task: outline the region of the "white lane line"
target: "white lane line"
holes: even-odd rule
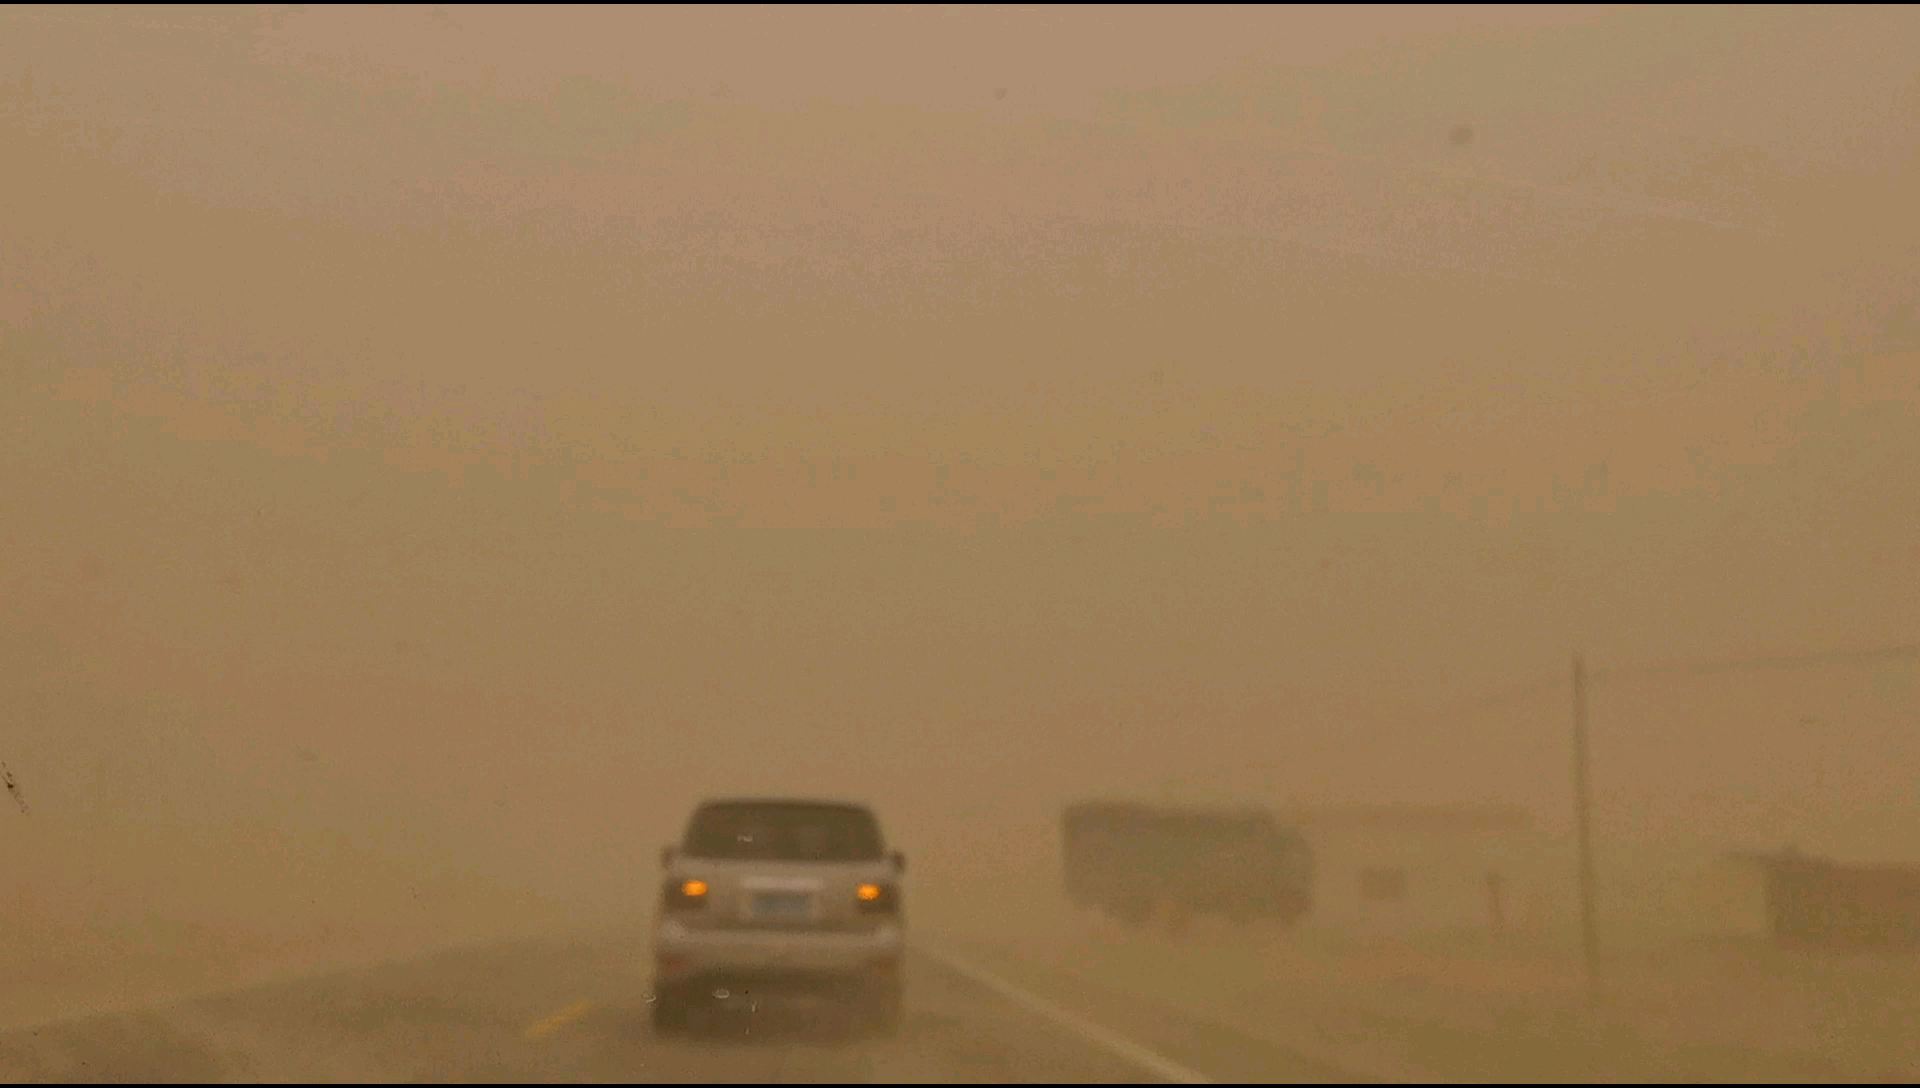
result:
[[[1114,1032],[1090,1021],[989,972],[939,951],[922,948],[917,950],[953,972],[994,992],[1009,1001],[1041,1015],[1076,1034],[1086,1041],[1171,1083],[1184,1084],[1211,1084],[1210,1079]]]

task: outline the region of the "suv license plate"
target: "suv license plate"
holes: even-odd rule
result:
[[[811,900],[808,895],[789,893],[762,893],[754,897],[754,912],[757,917],[782,920],[806,920],[810,915]]]

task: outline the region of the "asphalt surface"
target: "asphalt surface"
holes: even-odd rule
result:
[[[1349,1079],[1312,1060],[1156,1004],[1151,996],[1088,992],[1068,981],[1012,975],[925,945],[909,959],[906,1019],[895,1038],[864,1037],[828,1009],[773,1005],[688,1035],[655,1036],[648,1019],[648,980],[642,941],[505,942],[387,965],[259,987],[177,1004],[0,1032],[0,1080],[11,1082],[427,1081],[432,1082],[698,1082],[1147,1083],[1227,1081],[1314,1082]]]

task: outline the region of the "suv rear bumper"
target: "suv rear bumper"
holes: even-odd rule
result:
[[[843,981],[867,986],[897,978],[904,949],[904,931],[895,923],[860,932],[807,932],[740,929],[696,929],[668,919],[659,924],[654,937],[655,988],[696,984],[715,979],[782,981],[792,983]]]

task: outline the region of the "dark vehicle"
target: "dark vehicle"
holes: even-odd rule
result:
[[[1256,808],[1160,807],[1128,802],[1083,802],[1067,807],[1062,823],[1066,895],[1078,908],[1099,910],[1129,925],[1144,924],[1158,909],[1185,918],[1213,915],[1238,923],[1272,919],[1289,926],[1307,914],[1312,907],[1313,857],[1301,835],[1279,825],[1270,813]]]

